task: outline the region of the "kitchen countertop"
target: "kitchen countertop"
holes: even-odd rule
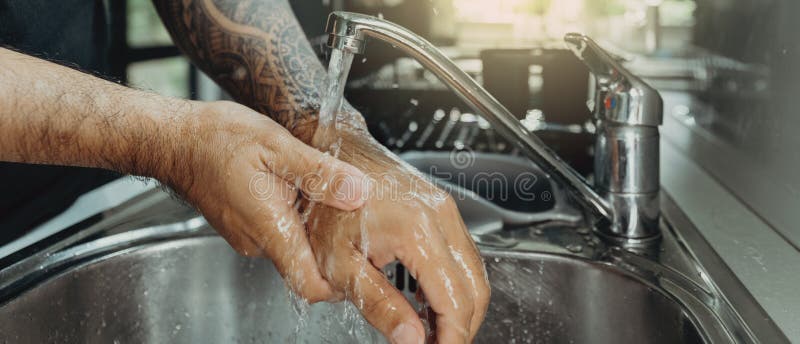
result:
[[[674,141],[681,137],[662,129],[661,162],[661,181],[664,192],[670,195],[718,254],[789,339],[795,341],[800,340],[800,294],[800,252],[757,214],[685,154]],[[671,116],[665,115],[665,128],[677,125]],[[734,305],[737,300],[730,300]]]

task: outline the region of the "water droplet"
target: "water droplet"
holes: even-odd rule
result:
[[[415,106],[418,106],[419,105],[419,101],[417,99],[413,98],[411,98],[410,101],[411,104]]]
[[[583,251],[583,246],[578,244],[568,244],[566,247],[567,250],[574,253],[579,253]]]

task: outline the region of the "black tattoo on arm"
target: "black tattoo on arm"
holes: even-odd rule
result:
[[[286,0],[153,0],[158,12],[177,45],[198,67],[211,77],[239,102],[269,116],[286,127],[296,136],[308,142],[316,127],[317,114],[326,81],[326,71],[314,53]]]

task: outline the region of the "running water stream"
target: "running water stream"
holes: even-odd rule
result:
[[[322,98],[314,144],[317,148],[335,158],[339,158],[342,141],[347,125],[351,125],[350,121],[357,121],[356,112],[342,97],[354,56],[349,52],[333,48],[328,67],[328,84]],[[422,180],[426,178],[417,170],[400,160],[385,148],[381,153],[371,157],[378,166],[383,166],[389,169],[385,176],[380,177],[385,183],[378,183],[370,177],[369,181],[362,181],[362,187],[366,187],[372,191],[373,184],[381,192],[387,192],[386,197],[397,197],[409,202],[409,205],[432,210],[445,199],[446,193],[430,185],[432,189],[425,189],[421,192],[413,187],[413,180]],[[340,341],[367,343],[383,343],[386,339],[367,323],[358,310],[365,307],[364,300],[347,294],[349,301],[333,306],[336,310],[322,323],[313,324],[320,325],[320,330],[345,327],[345,332],[337,332],[350,337]],[[363,257],[369,257],[370,242],[367,224],[371,217],[379,214],[371,214],[366,206],[356,211],[341,215],[357,221],[360,233],[359,254]],[[298,319],[295,334],[296,342],[315,326],[307,326],[314,315],[309,313],[310,308],[307,302],[293,294],[291,298]],[[362,259],[362,264],[353,285],[356,295],[363,295],[361,288],[368,287],[360,283],[370,284],[369,288],[377,288],[383,293],[382,289],[367,275],[369,270],[373,268],[366,259]],[[447,287],[449,299],[458,308],[450,276],[443,269],[438,272],[442,284]],[[309,225],[309,217],[316,205],[312,202],[304,209],[303,220],[309,226],[309,231],[314,231],[317,224],[315,219]],[[427,317],[433,315],[423,297],[419,309],[425,315],[422,320],[427,332],[431,331]],[[462,253],[450,246],[452,256],[462,264],[466,274],[473,284],[472,273],[460,258]],[[422,225],[420,235],[416,240],[420,242],[427,240],[430,236]],[[407,176],[409,180],[399,180],[397,176]],[[424,217],[427,212],[423,210],[419,215]],[[398,190],[404,194],[390,194]],[[433,222],[427,219],[422,222]]]
[[[340,142],[337,132],[341,121],[346,121],[348,116],[343,94],[347,79],[354,56],[352,53],[333,48],[331,54],[328,69],[328,84],[321,102],[317,132],[317,137],[323,146],[318,148],[335,158],[339,156]],[[342,333],[335,331],[331,332],[332,328],[346,328],[345,332],[350,338],[338,338],[342,340],[354,340],[365,343],[373,343],[384,342],[383,338],[366,322],[354,305],[349,302],[343,302],[336,305],[329,305],[335,314],[323,318],[322,323],[314,324],[320,326],[321,331],[336,333]],[[300,342],[309,329],[309,311],[310,307],[306,301],[296,295],[290,296],[298,321],[295,330],[295,342]],[[360,219],[361,243],[360,251],[364,256],[368,256],[369,242],[367,235],[366,220],[368,213],[364,208],[359,214]],[[315,205],[313,201],[308,205],[303,217],[306,222],[309,214]],[[366,274],[366,264],[361,269],[361,274]],[[354,303],[363,303],[363,300],[353,300]]]
[[[336,116],[341,112],[343,104],[343,93],[352,63],[354,56],[352,53],[338,49],[333,49],[330,58],[328,69],[328,86],[322,100],[319,115],[319,129],[325,130],[324,135],[336,135],[333,133],[327,133],[330,129],[336,130]]]

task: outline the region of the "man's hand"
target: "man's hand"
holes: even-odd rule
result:
[[[180,170],[160,170],[156,177],[165,182],[199,209],[213,227],[240,253],[247,256],[263,256],[271,259],[290,287],[302,297],[312,302],[333,299],[334,295],[329,285],[321,276],[307,239],[306,230],[295,205],[299,190],[328,206],[346,211],[361,207],[365,202],[359,185],[365,176],[357,169],[302,143],[274,121],[243,106],[232,102],[192,103],[191,116],[185,117],[175,155],[172,159],[179,163],[167,165]]]
[[[484,317],[488,304],[490,292],[483,263],[452,199],[443,191],[432,185],[409,166],[401,162],[377,143],[363,130],[342,126],[333,137],[315,137],[314,146],[329,147],[332,142],[338,144],[338,157],[360,168],[368,175],[368,201],[364,207],[351,213],[322,205],[311,205],[308,222],[311,245],[324,277],[336,291],[342,293],[360,310],[367,320],[394,343],[421,343],[425,337],[423,326],[415,311],[400,292],[387,281],[380,269],[389,263],[399,260],[419,282],[425,298],[435,313],[436,341],[444,343],[464,343],[473,339]]]

